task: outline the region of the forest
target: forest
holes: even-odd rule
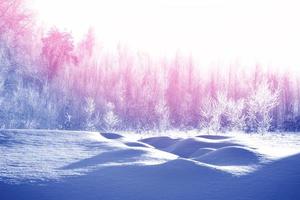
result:
[[[109,51],[102,47],[100,39],[95,36],[93,29],[87,30],[86,36],[79,41],[74,40],[72,34],[55,28],[47,30],[37,23],[34,12],[27,8],[24,0],[5,0],[0,3],[0,127],[4,129],[50,129],[102,131],[134,131],[139,132],[146,131],[185,130],[200,129],[214,132],[241,131],[250,132],[283,131],[300,131],[300,76],[288,70],[278,71],[269,66],[258,64],[248,69],[238,62],[233,62],[229,65],[224,65],[220,62],[213,63],[209,66],[202,66],[196,63],[193,57],[182,56],[179,52],[171,58],[153,57],[146,53],[132,51],[126,46],[121,44],[116,47],[114,51]]]

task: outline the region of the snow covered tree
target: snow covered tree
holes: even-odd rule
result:
[[[277,106],[278,104],[278,100],[279,94],[278,90],[277,90],[273,92],[269,89],[269,84],[265,81],[258,85],[257,89],[254,90],[248,99],[247,104],[247,123],[249,131],[253,131],[262,132],[268,131],[270,127],[272,119],[272,117],[270,114],[271,110]]]
[[[91,27],[88,31],[87,35],[85,37],[80,43],[78,47],[78,52],[80,57],[82,58],[89,59],[91,60],[92,56],[93,55],[96,41],[94,30]],[[79,60],[81,61],[85,60],[83,59]]]
[[[243,130],[245,122],[245,119],[243,111],[244,109],[244,101],[243,99],[237,100],[232,99],[234,98],[229,98],[228,95],[223,92],[218,92],[217,95],[216,102],[216,106],[214,112],[214,119],[215,123],[219,126],[215,126],[219,129],[216,130],[228,131],[235,130]]]
[[[204,99],[203,103],[200,109],[202,119],[201,122],[200,127],[206,129],[208,134],[209,134],[211,129],[215,129],[215,125],[214,112],[217,106],[217,104],[215,100],[210,97],[206,97],[208,98]]]
[[[235,101],[233,100],[229,100],[227,101],[226,110],[226,115],[228,118],[228,120],[229,124],[227,124],[227,128],[230,130],[244,130],[245,126],[245,116],[244,112],[245,104],[243,99]]]
[[[51,79],[57,74],[60,69],[61,66],[66,63],[76,63],[76,59],[77,59],[73,54],[74,47],[73,43],[72,36],[71,34],[65,32],[61,32],[57,29],[52,29],[47,36],[42,39],[43,45],[42,52],[42,56],[44,60],[47,69],[46,70],[47,75],[49,79]]]
[[[166,101],[163,99],[161,99],[157,105],[156,104],[155,110],[158,116],[158,127],[159,131],[164,131],[170,128],[170,126],[169,115],[170,115],[168,107]]]
[[[184,130],[197,127],[201,122],[201,127],[211,131],[224,131],[239,130],[260,131],[273,130],[281,128],[286,131],[300,130],[300,77],[295,73],[284,72],[283,74],[264,70],[262,66],[257,65],[246,70],[237,64],[230,66],[212,66],[206,69],[196,66],[191,59],[186,59],[178,53],[174,58],[152,59],[149,54],[140,53],[136,54],[121,45],[117,51],[107,51],[98,43],[93,30],[89,30],[86,36],[79,43],[74,43],[71,34],[57,29],[51,29],[45,36],[41,27],[33,27],[32,15],[26,9],[25,0],[0,0],[0,126],[8,128],[47,128],[95,130],[103,124],[103,129],[112,130],[119,128],[140,130],[142,131],[157,128],[162,131],[171,128],[176,128]],[[281,90],[279,97],[276,87]]]
[[[85,105],[84,109],[86,116],[85,130],[93,131],[96,130],[96,126],[98,119],[95,112],[96,110],[96,105],[94,99],[91,97],[87,97],[85,100]]]
[[[113,103],[109,102],[107,105],[107,109],[105,110],[107,110],[105,114],[103,120],[104,118],[104,121],[106,128],[107,131],[113,131],[115,129],[119,122],[119,118],[118,117],[115,113],[114,111],[115,107]]]
[[[68,130],[72,129],[73,127],[74,129],[73,124],[75,120],[72,111],[72,107],[74,107],[74,105],[72,105],[72,100],[67,98],[62,98],[59,107],[60,105],[59,112],[59,116],[57,120],[59,125],[61,129]]]
[[[206,128],[209,134],[210,130],[217,131],[240,130],[244,128],[245,118],[243,113],[244,105],[244,100],[235,101],[227,97],[225,93],[218,92],[215,99],[208,96],[204,101],[201,107],[201,114],[202,118],[201,123],[201,128]]]
[[[28,30],[28,28],[30,25],[32,21],[32,14],[26,9],[25,2],[24,0],[2,0],[4,1],[0,1],[0,20],[1,18],[0,25],[0,41],[5,35],[5,39],[11,41],[9,42],[14,42],[11,40],[15,40],[18,36],[23,37]]]

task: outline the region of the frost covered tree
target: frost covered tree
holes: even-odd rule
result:
[[[170,123],[169,119],[170,115],[168,107],[166,101],[163,99],[161,99],[157,105],[156,104],[155,110],[158,116],[158,127],[159,131],[164,131],[170,128]]]
[[[222,92],[218,92],[216,101],[217,105],[215,109],[214,115],[216,123],[219,124],[218,129],[224,131],[239,130],[243,130],[245,121],[245,117],[243,112],[244,108],[244,101],[243,99],[235,100],[234,99],[229,97],[226,93]]]
[[[226,113],[227,100],[225,94],[220,92],[219,91],[216,95],[216,98],[214,98],[210,97],[205,99],[204,103],[201,108],[201,116],[204,117],[204,126],[207,128],[209,133],[209,130],[217,131],[221,130],[223,123],[222,125],[222,120],[224,120],[224,117]]]
[[[61,66],[66,63],[76,63],[76,59],[77,59],[73,54],[74,47],[72,37],[73,36],[69,33],[65,32],[61,32],[57,29],[52,29],[48,34],[46,37],[42,38],[43,45],[42,50],[42,55],[46,68],[46,73],[49,79],[52,79],[58,72],[59,71]]]
[[[246,70],[238,65],[214,67],[204,70],[196,66],[192,59],[187,59],[178,54],[173,58],[154,59],[143,53],[136,54],[121,45],[116,51],[107,51],[98,43],[92,29],[81,41],[74,43],[71,34],[54,28],[45,34],[43,28],[34,26],[33,19],[30,13],[26,9],[25,0],[0,0],[0,126],[7,128],[40,128],[79,129],[94,130],[103,124],[103,129],[112,130],[117,128],[147,130],[157,128],[162,131],[167,129],[176,128],[186,130],[192,128],[197,128],[200,119],[202,128],[215,131],[247,130],[252,131],[265,131],[270,129],[270,123],[275,128],[281,128],[286,131],[300,130],[300,79],[299,74],[272,72],[272,68],[266,71],[258,65],[251,69]],[[282,91],[279,97],[276,87]]]
[[[73,124],[75,120],[72,111],[72,106],[73,108],[72,101],[70,99],[66,98],[61,100],[59,111],[59,116],[57,120],[61,129],[69,130],[74,128],[74,126]],[[85,111],[86,113],[86,110]]]
[[[230,98],[227,102],[226,107],[226,116],[228,117],[228,121],[227,128],[229,130],[240,130],[238,131],[244,130],[245,126],[245,115],[243,111],[244,111],[245,105],[244,100],[242,99],[235,101],[231,99]]]
[[[202,118],[201,123],[201,128],[206,128],[209,134],[210,130],[217,131],[240,130],[244,129],[245,118],[243,113],[244,105],[244,101],[242,100],[235,101],[232,99],[228,98],[226,94],[221,92],[216,93],[216,98],[207,97],[201,107],[201,114]]]
[[[26,9],[24,0],[2,0],[4,1],[0,1],[0,19],[1,17],[0,26],[0,41],[2,36],[5,36],[7,40],[14,39],[19,36],[24,36],[24,34],[28,31],[28,27],[31,25],[32,19],[32,14]]]
[[[96,105],[94,99],[91,97],[87,97],[85,100],[85,104],[84,109],[86,116],[85,130],[92,131],[96,130],[96,126],[98,122],[98,118],[96,114]]]
[[[212,98],[210,97],[206,97],[208,98],[204,99],[203,103],[200,109],[202,119],[201,122],[200,127],[206,129],[208,134],[210,133],[211,129],[215,129],[215,119],[214,112],[217,106],[217,105],[216,101]]]
[[[115,113],[114,111],[115,107],[113,103],[109,102],[107,105],[106,113],[105,113],[103,118],[105,125],[107,131],[113,131],[115,129],[119,122],[119,118],[118,117]]]
[[[261,83],[258,86],[252,93],[248,99],[247,104],[247,123],[249,131],[253,131],[262,132],[268,131],[270,127],[272,119],[271,113],[271,110],[277,106],[279,102],[278,100],[279,96],[279,94],[278,90],[272,92],[270,88],[269,89],[269,84],[265,81]]]

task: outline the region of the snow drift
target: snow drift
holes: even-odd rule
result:
[[[138,142],[135,137],[120,134],[116,139],[109,139],[97,133],[81,132],[34,131],[0,131],[0,199],[7,200],[27,199],[34,200],[51,200],[61,199],[84,200],[108,199],[113,200],[119,199],[138,200],[142,199],[157,200],[165,199],[176,200],[182,199],[197,200],[201,199],[212,200],[246,200],[250,199],[261,200],[271,199],[276,200],[296,200],[300,198],[300,167],[300,154],[291,155],[267,162],[260,162],[260,157],[266,156],[251,148],[229,138],[226,142],[218,138],[192,138],[186,139],[163,137],[144,139]],[[236,167],[240,165],[249,165],[253,163],[259,165],[255,171],[242,175],[237,175],[225,170],[227,165],[232,165]],[[184,158],[205,149],[210,151],[197,158]],[[183,147],[187,147],[192,147],[185,151]],[[204,159],[208,164],[204,163]]]
[[[227,147],[224,147],[208,153],[204,155],[194,158],[195,160],[206,163],[217,165],[227,166],[227,165],[231,166],[232,165],[248,165],[255,164],[259,163],[260,159],[259,160],[260,156],[257,153],[252,150],[248,148],[235,146],[231,146]]]

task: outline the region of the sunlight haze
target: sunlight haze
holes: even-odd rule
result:
[[[131,49],[147,52],[154,55],[165,56],[173,55],[177,52],[186,55],[192,55],[205,65],[213,61],[233,62],[237,60],[250,65],[257,63],[280,67],[290,67],[296,69],[300,66],[299,54],[300,50],[300,30],[298,21],[300,17],[298,1],[268,0],[259,1],[215,0],[210,1],[206,0],[161,0],[129,0],[125,1],[117,0],[76,0],[72,1],[62,0],[34,0],[33,6],[37,11],[41,23],[48,27],[56,26],[64,30],[71,31],[76,38],[80,38],[92,26],[95,30],[99,41],[106,47],[113,48],[119,43],[127,45]]]

